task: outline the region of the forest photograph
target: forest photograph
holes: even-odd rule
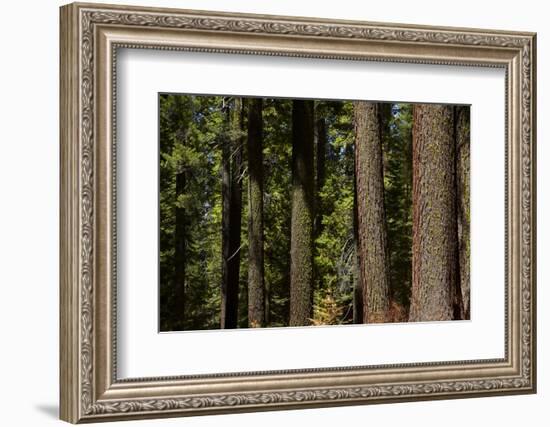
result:
[[[466,105],[249,97],[160,93],[159,101],[159,328],[160,332],[223,329],[470,320],[470,107]]]

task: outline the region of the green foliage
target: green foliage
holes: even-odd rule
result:
[[[313,314],[312,325],[316,326],[327,325],[337,325],[342,323],[342,319],[343,313],[346,308],[344,305],[339,304],[335,297],[330,294],[323,294],[319,291],[314,297],[314,310]]]
[[[264,101],[263,119],[264,135],[264,236],[265,287],[269,289],[270,317],[269,326],[284,326],[288,324],[289,309],[290,256],[291,168],[292,151],[291,142],[291,118],[292,104],[291,100],[275,100],[269,99]]]
[[[214,97],[194,97],[171,95],[161,95],[160,100],[160,173],[160,286],[161,330],[214,328],[219,322],[219,292],[211,285],[220,281],[220,263],[211,262],[219,257],[221,243],[218,236],[221,225],[220,190],[219,174],[220,154],[216,147],[220,143],[218,138],[223,121],[220,98]],[[177,206],[185,210],[187,251],[185,260],[174,260],[175,210]],[[176,262],[186,262],[185,307],[175,307],[173,303],[175,291],[174,274]],[[176,198],[175,182],[177,173],[186,173],[186,193]]]
[[[409,307],[409,300],[412,277],[411,266],[412,254],[412,104],[392,104],[383,135],[385,201],[388,239],[390,270],[390,287],[393,300],[404,307]]]
[[[319,104],[317,111],[324,113],[327,121],[326,180],[319,194],[320,202],[318,207],[321,211],[323,225],[321,234],[317,238],[315,243],[316,249],[315,261],[316,277],[314,300],[320,303],[325,300],[327,291],[338,306],[342,306],[341,315],[347,315],[338,323],[349,323],[353,320],[352,303],[352,295],[354,283],[355,252],[353,226],[354,178],[354,158],[353,149],[354,143],[353,122],[353,107],[351,102],[328,102]]]
[[[160,95],[159,209],[160,213],[160,312],[161,330],[217,329],[220,323],[221,285],[221,144],[238,136],[227,125],[227,116],[221,108],[234,108],[234,102],[218,96]],[[354,180],[354,153],[353,104],[345,101],[316,101],[316,117],[325,117],[327,138],[324,185],[318,191],[316,206],[321,215],[321,232],[316,236],[314,264],[315,271],[313,324],[338,324],[351,323],[353,318],[352,302],[354,284],[356,280],[356,259],[353,226]],[[268,326],[288,326],[289,306],[291,182],[291,115],[292,101],[287,99],[265,99],[263,104],[265,281],[270,309]],[[387,116],[383,139],[387,219],[392,295],[400,307],[408,307],[410,284],[411,234],[411,105],[393,104]],[[242,185],[241,259],[238,327],[247,327],[247,195],[246,150],[244,150]],[[175,259],[175,209],[184,209],[187,248],[185,259]],[[173,301],[177,290],[174,277],[176,263],[185,263],[185,307],[177,307]],[[186,173],[185,193],[176,197],[176,175]]]

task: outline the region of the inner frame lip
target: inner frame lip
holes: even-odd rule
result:
[[[507,227],[509,206],[508,193],[508,157],[509,145],[508,126],[509,72],[510,62],[489,60],[485,62],[477,62],[466,60],[419,59],[415,58],[399,59],[385,57],[341,55],[325,55],[289,52],[274,53],[268,50],[248,50],[225,48],[209,48],[186,46],[166,46],[146,43],[131,43],[113,40],[111,42],[112,69],[112,109],[116,112],[116,63],[118,49],[166,50],[188,52],[256,55],[265,56],[280,56],[294,58],[339,60],[391,63],[417,65],[433,65],[481,68],[499,68],[504,70],[505,89],[504,93],[505,119],[505,227]],[[372,371],[383,369],[419,369],[436,368],[447,366],[456,369],[476,369],[480,367],[501,366],[507,373],[510,366],[509,349],[511,345],[509,337],[510,322],[507,309],[505,309],[504,358],[403,363],[374,365],[339,366],[331,367],[289,369],[260,371],[226,372],[207,374],[176,375],[147,377],[118,378],[116,372],[117,359],[116,352],[116,307],[113,312],[113,344],[112,361],[114,368],[112,383],[132,383],[181,380],[185,382],[202,379],[218,379],[236,377],[260,377],[276,375],[327,374],[338,373],[338,378],[347,372]],[[271,98],[291,99],[354,100],[353,98],[338,98],[322,97],[314,98],[283,96],[275,96]],[[162,334],[208,332],[222,332],[230,333],[236,330],[202,330],[198,331],[173,331],[159,332]],[[185,92],[159,91],[156,95],[169,94],[204,95],[207,93],[195,92]],[[505,229],[505,270],[508,270],[508,228]],[[509,303],[509,278],[505,273],[505,308]],[[413,104],[446,104],[471,106],[472,104],[428,102],[409,102]],[[295,329],[304,327],[294,327],[272,328],[260,328],[262,329]],[[112,136],[116,134],[116,119],[112,125]],[[265,98],[270,96],[257,96],[245,95],[251,98]],[[116,284],[113,288],[113,298],[116,302]],[[113,150],[116,151],[116,138],[113,136]],[[116,234],[116,220],[113,224],[113,234]],[[429,323],[442,323],[440,322],[414,322],[414,324]],[[338,325],[346,327],[361,326],[366,325]],[[105,25],[109,33],[113,28],[109,25]],[[116,197],[112,204],[116,213]],[[483,49],[478,46],[472,46],[472,49]],[[239,333],[248,329],[240,327]],[[113,186],[116,195],[116,179]],[[384,99],[377,102],[392,102]],[[471,320],[465,320],[456,322],[471,322]],[[508,49],[506,57],[511,56]],[[409,323],[398,323],[403,326]],[[112,162],[116,162],[116,154]],[[225,94],[215,94],[221,96]]]

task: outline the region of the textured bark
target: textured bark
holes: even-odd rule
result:
[[[357,192],[355,174],[354,170],[354,195],[353,218],[354,245],[355,255],[354,259],[355,267],[353,294],[353,324],[363,324],[363,290],[359,256],[358,227],[357,197]]]
[[[174,286],[175,291],[174,300],[174,312],[179,313],[178,318],[183,320],[185,317],[185,287],[186,265],[186,247],[187,243],[186,228],[186,216],[184,208],[176,204],[175,215],[175,257]],[[185,171],[181,171],[176,176],[176,202],[179,196],[185,194],[186,180],[186,175]]]
[[[389,301],[389,290],[386,223],[384,201],[383,172],[383,165],[378,108],[378,104],[359,101],[354,103],[355,141],[355,168],[357,203],[357,230],[359,253],[360,280],[362,281],[363,297],[363,323],[376,323],[388,321]]]
[[[242,203],[242,188],[240,178],[242,171],[242,101],[236,98],[233,109],[226,107],[226,123],[230,126],[227,133],[230,137],[223,141],[222,154],[222,291],[221,328],[229,329],[237,327],[240,261],[240,246]]]
[[[456,173],[457,185],[457,218],[458,246],[460,287],[463,307],[463,319],[470,319],[470,107],[457,107],[455,116],[456,120],[456,155],[457,161],[456,165],[457,169]]]
[[[248,200],[249,207],[248,222],[248,242],[249,246],[248,257],[248,327],[260,327],[265,325],[265,311],[264,266],[264,235],[263,212],[263,159],[262,146],[263,142],[262,129],[262,99],[250,99],[248,106],[248,136],[247,140],[248,158],[248,173],[249,177]]]
[[[294,100],[292,111],[292,196],[291,229],[291,257],[290,280],[290,326],[304,326],[310,324],[312,316],[313,251],[314,158],[313,101]]]
[[[454,124],[454,112],[452,106],[422,104],[414,106],[413,115],[413,242],[412,265],[413,273],[411,303],[409,321],[433,321],[452,320],[454,316],[453,307],[457,276],[457,247],[455,157]]]

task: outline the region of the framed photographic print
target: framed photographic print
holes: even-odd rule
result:
[[[61,322],[61,418],[72,423],[144,418],[529,393],[536,391],[535,124],[535,33],[451,28],[76,3],[61,7]]]

